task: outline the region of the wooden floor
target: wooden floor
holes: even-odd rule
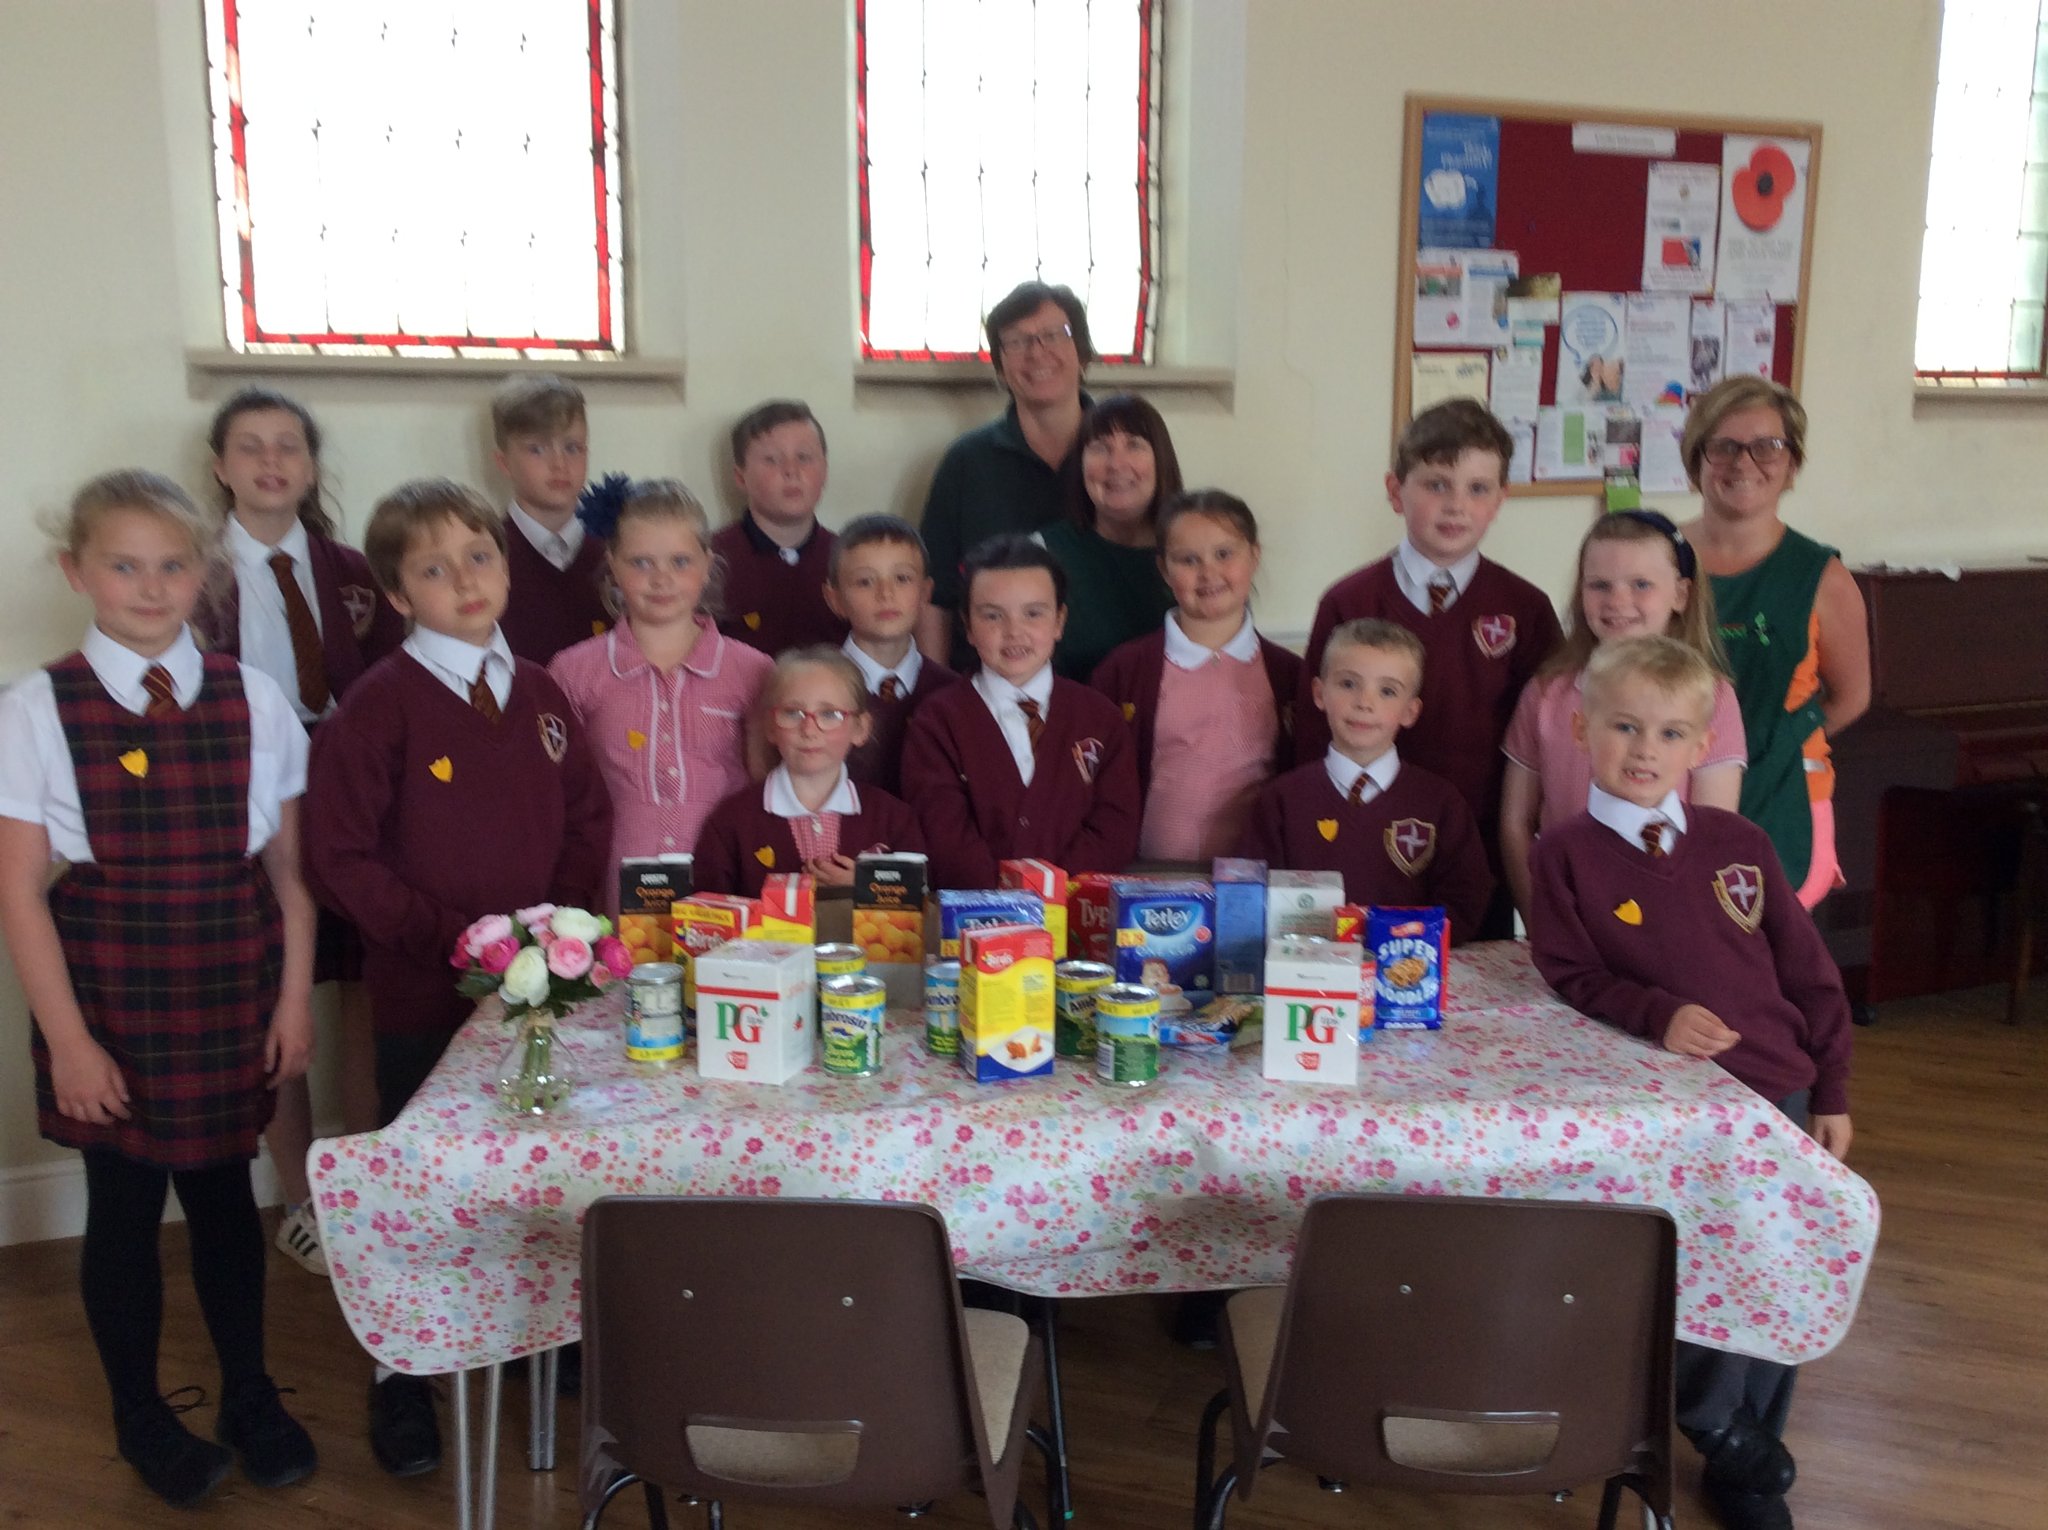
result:
[[[1892,1005],[1877,1028],[1858,1032],[1854,1165],[1878,1188],[1886,1220],[1861,1314],[1845,1346],[1804,1372],[1789,1441],[1802,1467],[1792,1504],[1802,1530],[1906,1530],[1942,1526],[2037,1530],[2048,1524],[2048,995],[2037,993],[2033,1020],[2015,1031],[2001,1024],[2001,991]],[[370,1459],[362,1430],[366,1367],[322,1283],[276,1257],[269,1284],[272,1368],[321,1446],[323,1469],[305,1485],[265,1494],[234,1479],[199,1512],[169,1510],[150,1497],[112,1450],[101,1385],[74,1288],[75,1243],[0,1251],[0,1525],[435,1528],[454,1524],[450,1471],[408,1483],[385,1479]],[[1189,1523],[1195,1421],[1219,1379],[1215,1357],[1176,1348],[1165,1335],[1163,1302],[1136,1298],[1070,1303],[1062,1329],[1080,1525],[1138,1530]],[[1429,1527],[1592,1526],[1598,1490],[1568,1500],[1459,1500],[1356,1494],[1337,1499],[1285,1468],[1269,1473],[1230,1521],[1241,1527],[1376,1525]],[[575,1526],[575,1404],[562,1405],[563,1470],[534,1476],[523,1467],[525,1386],[509,1385],[498,1523],[511,1529]],[[214,1382],[209,1348],[184,1274],[182,1229],[165,1232],[169,1290],[162,1383]],[[897,1524],[897,1516],[791,1515],[734,1508],[734,1528]],[[1680,1525],[1711,1524],[1697,1497],[1693,1461],[1681,1464]],[[962,1527],[989,1524],[979,1502],[947,1504],[926,1523]],[[645,1525],[639,1500],[621,1499],[607,1525]],[[674,1525],[701,1525],[701,1511],[677,1510]],[[1036,1482],[1028,1500],[1046,1523]],[[210,1430],[210,1409],[191,1420]]]

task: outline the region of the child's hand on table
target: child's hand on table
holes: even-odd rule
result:
[[[1674,1013],[1663,1038],[1664,1048],[1678,1054],[1702,1058],[1713,1058],[1738,1043],[1741,1037],[1711,1011],[1698,1004],[1685,1004]]]
[[[1839,1160],[1845,1160],[1853,1135],[1850,1115],[1844,1113],[1831,1115],[1813,1115],[1809,1122],[1809,1132],[1824,1149]]]
[[[837,855],[827,859],[822,858],[806,862],[804,868],[813,878],[815,885],[819,887],[851,886],[854,878],[855,864],[852,858],[844,855]]]

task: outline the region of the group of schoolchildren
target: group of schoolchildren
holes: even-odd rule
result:
[[[353,1131],[393,1119],[467,1016],[447,955],[478,915],[547,902],[614,908],[621,858],[693,850],[698,889],[753,894],[773,871],[845,885],[864,850],[924,851],[935,887],[991,887],[1000,860],[1034,856],[1078,874],[1244,853],[1290,869],[1339,870],[1351,902],[1444,905],[1460,938],[1510,937],[1520,910],[1541,972],[1576,1007],[1679,1052],[1712,1058],[1846,1152],[1847,1012],[1833,968],[1762,835],[1732,813],[1744,747],[1692,551],[1667,519],[1644,511],[1602,517],[1584,540],[1565,633],[1546,595],[1478,551],[1502,503],[1511,439],[1480,405],[1458,401],[1425,411],[1401,437],[1385,490],[1406,531],[1392,553],[1334,584],[1319,606],[1304,660],[1257,633],[1250,607],[1261,537],[1245,502],[1215,489],[1177,495],[1158,515],[1159,565],[1176,602],[1159,630],[1113,651],[1086,685],[1051,669],[1066,614],[1065,573],[1039,540],[1001,535],[965,557],[958,615],[978,668],[961,678],[916,647],[932,580],[917,529],[887,514],[824,529],[825,432],[801,403],[763,405],[731,437],[743,515],[720,531],[680,482],[590,477],[584,403],[573,385],[540,377],[501,390],[492,417],[508,508],[447,479],[406,482],[375,505],[359,553],[339,543],[323,506],[317,426],[293,399],[249,389],[221,409],[210,442],[227,515],[202,512],[167,478],[122,471],[85,485],[59,538],[62,570],[95,611],[81,650],[0,696],[0,921],[33,1010],[40,1129],[84,1151],[91,1202],[80,1280],[124,1455],[168,1501],[203,1497],[238,1456],[251,1481],[281,1485],[312,1471],[316,1453],[264,1368],[262,1239],[247,1168],[266,1125],[289,1201],[284,1246],[319,1267],[303,1174],[311,982],[342,981],[344,1108]],[[1731,1524],[1778,1524],[1792,1469],[1780,1432],[1790,1371],[1686,1346],[1680,1412]],[[189,1433],[157,1388],[157,1216],[174,1181],[191,1227],[194,1278],[222,1368],[216,1444]],[[419,1379],[379,1374],[371,1442],[389,1471],[428,1470],[439,1457],[431,1397]]]

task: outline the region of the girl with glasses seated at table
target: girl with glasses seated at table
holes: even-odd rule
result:
[[[698,891],[757,897],[770,874],[808,873],[819,887],[850,886],[857,854],[885,851],[924,853],[925,843],[916,820],[904,802],[873,785],[856,785],[845,768],[849,754],[867,739],[872,727],[865,679],[839,647],[818,646],[786,651],[778,660],[761,696],[766,734],[780,761],[762,785],[744,787],[721,802],[706,822],[695,849],[694,885]]]

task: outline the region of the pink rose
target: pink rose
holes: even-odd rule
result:
[[[593,962],[593,954],[589,943],[579,939],[563,938],[554,941],[548,948],[547,962],[550,973],[565,980],[575,980],[583,977],[590,972]]]
[[[472,957],[477,956],[485,946],[499,940],[511,937],[514,933],[511,918],[502,914],[485,915],[473,922],[465,932],[461,942]]]
[[[588,974],[588,981],[601,992],[607,989],[615,980],[601,959],[595,957]]]
[[[544,903],[516,911],[513,917],[520,925],[524,926],[531,932],[547,925],[557,906],[551,903]]]
[[[630,974],[633,964],[631,951],[617,936],[608,935],[599,939],[595,948],[596,959],[607,969],[611,977],[622,978]]]
[[[477,954],[477,963],[486,974],[497,975],[505,971],[520,948],[518,941],[509,935],[486,943]]]

